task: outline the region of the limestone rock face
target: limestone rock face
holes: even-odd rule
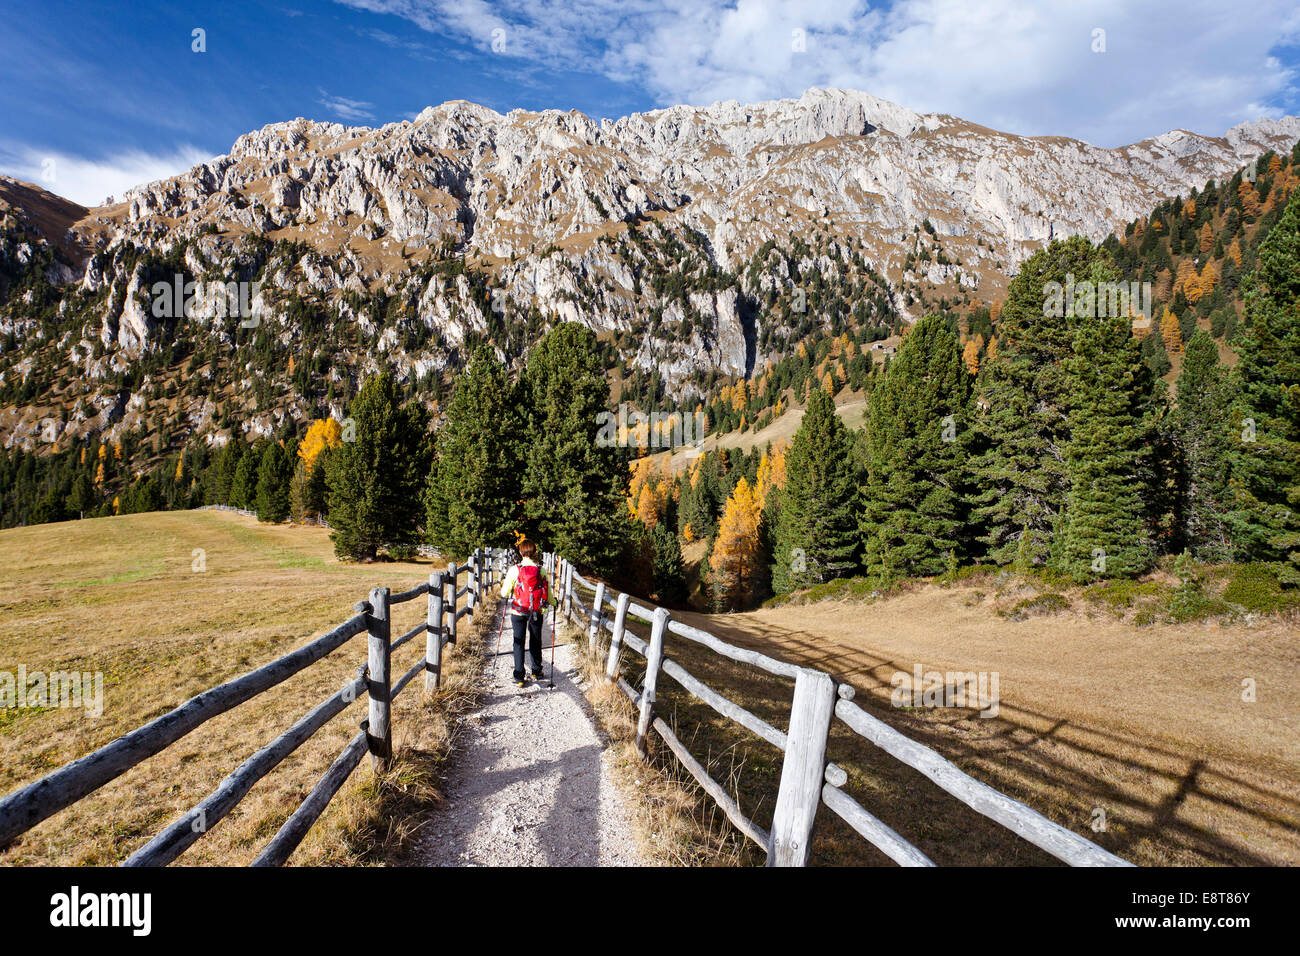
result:
[[[240,136],[229,153],[172,179],[131,190],[119,229],[128,236],[160,218],[180,221],[179,230],[218,220],[265,231],[295,223],[305,241],[383,239],[417,248],[449,238],[473,255],[526,258],[567,239],[587,237],[612,222],[629,222],[658,212],[661,222],[701,230],[715,240],[718,261],[744,255],[768,239],[825,225],[832,233],[863,241],[879,267],[888,267],[903,232],[928,217],[941,234],[979,238],[1008,269],[1048,238],[1079,232],[1097,240],[1161,200],[1232,172],[1267,149],[1288,148],[1300,134],[1300,118],[1290,117],[1240,125],[1217,139],[1177,130],[1119,149],[1101,149],[1073,139],[1004,134],[943,114],[922,115],[859,91],[811,89],[799,98],[744,105],[732,100],[702,108],[679,106],[596,123],[580,113],[513,111],[505,115],[461,100],[426,109],[413,120],[373,129],[297,119]]]
[[[778,256],[756,271],[748,266],[763,244],[828,239],[885,278],[895,309],[908,319],[904,282],[991,298],[1031,252],[1050,239],[1081,233],[1097,242],[1165,199],[1232,174],[1267,150],[1289,149],[1300,135],[1300,117],[1244,123],[1215,138],[1178,130],[1110,150],[1062,137],[1025,137],[999,132],[944,114],[920,114],[863,92],[810,88],[802,97],[747,104],[727,100],[707,107],[676,106],[598,122],[576,112],[516,110],[505,114],[462,100],[427,108],[412,119],[373,129],[297,119],[245,133],[228,152],[172,178],[131,189],[117,204],[93,209],[71,230],[94,252],[75,271],[55,270],[50,277],[97,298],[91,331],[109,352],[86,374],[100,378],[161,343],[138,263],[140,250],[164,254],[185,240],[184,266],[195,278],[220,283],[264,280],[268,319],[285,342],[295,335],[273,297],[291,292],[317,299],[363,330],[383,327],[383,353],[356,357],[367,369],[387,362],[405,375],[440,369],[471,334],[491,327],[497,307],[582,323],[618,343],[625,362],[658,372],[671,391],[695,372],[746,374],[761,368],[763,335],[786,335],[756,304],[812,270],[826,283],[839,282],[837,259],[817,254],[789,264]],[[633,232],[670,235],[708,267],[732,275],[706,292],[654,289],[625,251]],[[413,311],[396,329],[352,302],[376,290],[403,297]],[[481,287],[425,267],[450,253],[492,276],[487,312]],[[262,274],[247,245],[263,237],[294,243]],[[919,226],[927,221],[946,258],[909,257]],[[229,339],[229,327],[208,322],[208,335]],[[29,260],[33,251],[16,246],[8,254]]]

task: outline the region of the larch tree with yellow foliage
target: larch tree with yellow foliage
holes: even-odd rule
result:
[[[327,494],[326,467],[330,452],[342,444],[342,425],[331,417],[314,421],[298,445],[296,456],[297,460],[290,486],[291,513],[296,521],[311,521],[324,516],[327,508]]]
[[[1160,331],[1167,350],[1171,354],[1181,351],[1182,345],[1181,329],[1177,315],[1173,311],[1166,307],[1160,322]]]
[[[717,610],[739,610],[753,605],[763,594],[766,578],[766,563],[759,531],[761,512],[749,483],[743,476],[737,483],[726,503],[709,560],[709,583],[711,598]]]
[[[661,517],[660,506],[653,489],[647,481],[641,485],[636,507],[635,516],[648,530],[652,530],[659,522]]]

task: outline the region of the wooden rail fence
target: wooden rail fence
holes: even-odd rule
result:
[[[392,756],[391,704],[401,691],[422,672],[426,693],[440,687],[444,648],[456,641],[457,623],[464,615],[476,615],[488,588],[498,581],[502,552],[479,548],[464,565],[452,562],[415,588],[393,595],[388,588],[374,588],[366,601],[356,603],[352,617],[313,641],[248,673],[203,692],[165,714],[0,799],[0,847],[171,745],[209,720],[257,696],[326,657],[363,631],[367,636],[367,655],[353,679],[235,769],[206,797],[124,860],[124,866],[160,866],[170,863],[201,838],[240,802],[255,784],[331,720],[364,695],[369,708],[358,732],[253,862],[254,866],[283,866],[366,754],[376,772],[386,769]],[[426,596],[427,619],[396,639],[391,638],[391,608]],[[425,654],[395,683],[389,669],[394,650],[425,634]]]
[[[936,752],[912,740],[853,704],[854,689],[827,674],[729,644],[701,629],[673,620],[669,611],[635,603],[628,594],[612,595],[603,582],[589,583],[563,556],[544,555],[565,619],[584,618],[590,652],[604,654],[606,679],[617,684],[639,710],[635,743],[642,753],[652,728],[740,831],[765,850],[768,866],[804,866],[808,863],[817,811],[822,803],[897,864],[932,867],[933,862],[843,791],[848,774],[825,757],[830,729],[836,719],[982,814],[1070,865],[1115,866],[1132,865],[1004,794],[970,777]],[[206,797],[124,860],[126,866],[163,866],[175,860],[236,806],[255,784],[331,720],[364,694],[369,708],[361,728],[253,862],[254,866],[283,866],[367,753],[374,771],[386,770],[392,755],[391,704],[421,672],[426,693],[439,688],[444,649],[455,642],[459,619],[476,613],[504,570],[504,551],[480,547],[465,564],[452,563],[415,588],[395,595],[380,587],[354,606],[354,615],[334,629],[286,655],[194,697],[165,714],[0,799],[0,847],[158,753],[209,720],[257,696],[326,657],[363,631],[367,634],[367,656],[354,679],[237,767]],[[784,756],[770,833],[744,815],[736,800],[705,770],[653,708],[660,675],[666,675],[699,700],[780,750]],[[787,733],[783,732],[701,682],[664,653],[667,633],[698,643],[731,660],[795,681]],[[427,599],[427,619],[396,639],[391,638],[391,608],[422,597]],[[426,653],[395,683],[389,671],[393,652],[424,633]],[[625,647],[647,661],[643,686],[637,690],[620,674]],[[651,626],[648,642],[627,630],[629,615]],[[593,595],[588,607],[576,591],[579,586]]]
[[[575,613],[584,620],[590,652],[605,655],[605,679],[616,683],[640,711],[635,740],[643,754],[648,731],[654,729],[703,789],[711,795],[735,826],[766,852],[768,866],[805,866],[809,859],[817,810],[823,804],[898,865],[935,866],[929,858],[842,790],[848,779],[844,770],[826,759],[831,722],[838,720],[894,758],[921,773],[957,799],[1064,862],[1078,866],[1129,866],[1133,865],[1012,798],[972,778],[936,752],[912,740],[853,704],[854,689],[821,671],[790,664],[755,651],[736,647],[701,629],[673,620],[668,610],[636,604],[627,594],[612,595],[603,582],[589,583],[563,558],[548,554],[546,562],[557,584],[561,612],[572,622]],[[690,753],[654,708],[658,684],[666,674],[694,697],[783,752],[783,763],[770,833],[744,815],[736,801]],[[795,681],[787,733],[779,730],[703,683],[664,654],[667,633],[698,643],[733,661]],[[619,674],[625,647],[646,659],[646,670],[642,688],[634,688]],[[648,642],[625,629],[629,615],[651,625]],[[589,608],[576,592],[576,584],[592,594]]]

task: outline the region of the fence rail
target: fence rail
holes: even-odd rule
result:
[[[604,655],[606,679],[620,688],[638,711],[636,745],[643,754],[652,729],[738,829],[766,851],[768,866],[803,866],[808,862],[817,810],[823,804],[892,860],[906,866],[933,866],[931,860],[842,790],[848,773],[826,758],[831,723],[836,720],[983,815],[1070,865],[1129,866],[1125,861],[1008,796],[972,778],[936,752],[912,740],[853,704],[854,689],[825,673],[730,644],[704,630],[673,620],[668,609],[645,606],[586,579],[562,556],[544,555],[565,619],[585,618],[589,650]],[[395,594],[377,587],[347,621],[290,653],[198,695],[152,721],[0,799],[0,847],[153,756],[213,718],[284,682],[365,632],[368,655],[352,680],[243,762],[207,796],[124,860],[124,866],[165,866],[209,832],[263,777],[363,695],[369,710],[358,731],[251,865],[283,866],[366,754],[377,772],[386,769],[392,757],[391,703],[422,672],[427,693],[440,687],[444,648],[456,643],[458,620],[482,607],[487,588],[497,584],[504,569],[504,551],[480,547],[465,564],[450,563],[417,587]],[[783,752],[782,769],[770,832],[747,817],[735,800],[690,753],[654,708],[660,676],[665,674],[701,702]],[[664,654],[667,633],[697,643],[730,660],[795,681],[787,733],[783,732],[720,693]],[[391,608],[423,597],[427,603],[426,620],[394,640],[391,636]],[[394,683],[390,675],[391,653],[425,633],[425,655]],[[620,675],[625,648],[645,659],[645,677],[639,690]],[[629,616],[650,625],[649,641],[626,630]],[[592,594],[589,605],[576,593],[579,586]]]
[[[124,860],[124,866],[160,866],[172,862],[230,812],[257,783],[324,726],[364,696],[369,712],[352,739],[255,860],[254,866],[280,866],[287,861],[364,756],[369,754],[375,771],[386,770],[392,755],[391,702],[422,672],[427,693],[440,687],[444,647],[456,641],[457,620],[481,606],[485,589],[498,581],[502,552],[481,547],[463,565],[452,562],[415,588],[395,594],[384,588],[373,589],[368,600],[356,603],[353,616],[327,633],[269,663],[191,698],[171,711],[0,799],[0,848],[53,815],[94,792],[214,718],[276,686],[331,654],[359,634],[367,633],[367,656],[353,680],[319,704],[230,773],[211,793]],[[423,597],[427,599],[426,620],[392,641],[390,628],[390,608]],[[389,669],[392,653],[422,633],[426,635],[425,655],[394,684]],[[468,604],[458,609],[459,598],[469,596]],[[461,574],[467,576],[464,588],[457,585]]]
[[[646,607],[583,577],[563,557],[547,555],[547,563],[560,589],[560,606],[569,622],[576,612],[584,619],[590,651],[605,655],[605,678],[619,687],[639,711],[636,744],[643,754],[648,731],[653,728],[705,791],[710,794],[737,828],[766,852],[768,866],[802,866],[808,863],[817,808],[823,804],[892,860],[903,866],[931,866],[935,863],[841,789],[847,782],[847,772],[825,758],[832,723],[836,720],[899,761],[921,773],[969,807],[1068,864],[1078,866],[1128,866],[1132,865],[1020,802],[970,777],[941,755],[895,730],[852,703],[854,689],[824,672],[788,663],[726,642],[704,630],[673,620],[667,609]],[[781,751],[784,755],[771,832],[746,817],[733,796],[692,756],[653,709],[660,675],[665,673],[698,700]],[[724,657],[795,681],[787,734],[722,695],[664,654],[665,635],[669,633],[701,645]],[[646,659],[643,687],[638,690],[620,675],[624,647]],[[629,615],[651,626],[649,641],[625,631]],[[576,586],[592,593],[590,607],[576,594]],[[600,636],[607,630],[610,642],[603,644]]]

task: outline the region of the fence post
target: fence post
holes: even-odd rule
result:
[[[605,675],[608,682],[613,682],[618,678],[621,648],[623,640],[627,610],[630,602],[630,596],[626,593],[621,593],[618,597]]]
[[[835,683],[829,674],[801,668],[796,679],[786,748],[774,812],[767,866],[806,866],[810,854],[814,824],[825,774],[827,740],[836,697]]]
[[[389,588],[374,588],[370,593],[371,612],[368,618],[368,678],[369,708],[367,737],[372,769],[376,772],[385,771],[388,767],[392,752],[390,712],[391,689],[390,672],[390,643]]]
[[[663,655],[666,628],[670,615],[665,608],[657,608],[654,613],[650,642],[647,651],[647,666],[644,684],[640,702],[640,711],[636,736],[636,748],[643,758],[647,755],[646,737],[651,725],[657,682]]]
[[[564,565],[565,611],[566,621],[572,624],[573,610],[573,566],[567,559]]]
[[[434,572],[430,574],[426,626],[426,643],[425,692],[436,691],[440,685],[442,650],[443,572]]]
[[[597,653],[599,645],[599,633],[603,617],[603,608],[606,586],[605,582],[597,582],[590,618],[589,635],[589,649],[593,655]]]
[[[466,596],[471,618],[477,617],[476,610],[478,602],[478,582],[480,549],[475,549],[469,559],[469,568],[467,578],[467,585],[469,590]]]
[[[457,592],[457,564],[453,561],[448,563],[447,576],[449,583],[449,607],[447,611],[448,621],[448,643],[456,644],[457,626],[458,619],[457,612],[457,605],[458,601]]]

